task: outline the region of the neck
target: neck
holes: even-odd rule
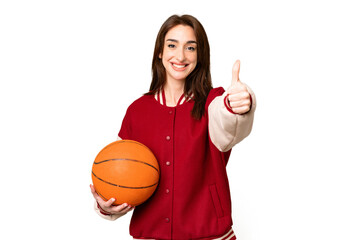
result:
[[[182,81],[170,82],[172,81],[166,81],[164,88],[166,101],[166,105],[172,107],[172,106],[176,106],[179,99],[183,93],[184,91],[184,82]]]

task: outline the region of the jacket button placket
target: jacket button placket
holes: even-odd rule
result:
[[[165,141],[166,141],[165,145],[168,150],[168,158],[165,162],[165,168],[167,172],[168,177],[169,175],[168,181],[166,184],[166,188],[163,194],[165,195],[164,197],[168,198],[168,201],[170,201],[170,208],[167,212],[167,216],[164,216],[164,223],[172,223],[172,216],[173,200],[173,196],[169,193],[173,193],[173,185],[174,163],[173,165],[174,158],[173,160],[174,154],[174,141],[173,143],[174,138],[173,136],[174,132],[175,116],[176,110],[174,109],[170,109],[172,110],[168,110],[169,118],[169,126],[170,126],[165,137]],[[171,227],[171,224],[168,226]]]

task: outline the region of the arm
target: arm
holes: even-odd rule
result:
[[[209,113],[209,132],[210,138],[214,145],[222,152],[226,152],[249,135],[252,129],[253,122],[254,118],[254,114],[256,107],[256,101],[255,96],[252,90],[248,86],[247,89],[251,97],[251,106],[250,110],[246,113],[242,114],[238,114],[232,111],[231,107],[228,103],[228,97],[227,99],[228,92],[224,92],[224,94],[215,98],[210,104],[208,109]]]
[[[239,77],[240,65],[240,61],[236,61],[233,68],[233,76],[230,88],[220,96],[216,97],[210,104],[208,109],[209,119],[209,135],[213,143],[220,151],[225,152],[229,150],[239,142],[249,135],[251,131],[253,123],[255,109],[256,107],[256,100],[253,91],[245,84],[240,81]]]

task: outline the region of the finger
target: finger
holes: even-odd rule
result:
[[[248,112],[249,112],[250,108],[249,106],[245,106],[237,108],[232,108],[232,111],[238,114],[244,114]]]
[[[126,214],[127,213],[133,209],[134,208],[130,205],[128,206],[127,207],[123,209],[122,213]]]
[[[129,206],[131,207],[127,209],[126,212],[126,213],[131,211],[135,209],[135,207],[133,206]]]
[[[229,91],[228,93],[229,93],[228,99],[230,102],[235,101],[250,100],[250,95],[249,93],[245,91],[237,92],[233,92]]]
[[[93,196],[98,203],[102,201],[104,200],[97,194],[97,193],[93,185],[91,184],[90,183],[91,192]]]
[[[232,73],[232,84],[233,86],[236,82],[240,82],[239,76],[240,68],[240,60],[236,60],[236,61],[233,66]]]
[[[128,209],[132,207],[128,204],[127,203],[123,203],[123,204],[113,207],[111,210],[115,212],[122,213]]]
[[[112,198],[110,199],[104,203],[105,208],[106,207],[108,207],[112,206],[115,201],[115,198]]]
[[[240,101],[230,101],[230,104],[229,104],[231,108],[246,107],[244,106],[250,107],[251,103],[250,104],[250,100],[242,100]]]
[[[90,186],[90,188],[92,193],[95,193],[96,192],[94,187],[91,183]]]
[[[227,89],[227,93],[232,95],[235,94],[244,93],[248,94],[248,89],[247,91],[246,85],[239,82],[237,82],[237,83],[231,86]]]

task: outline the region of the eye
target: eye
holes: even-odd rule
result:
[[[168,44],[168,47],[171,48],[175,48],[175,45],[173,44]]]
[[[188,49],[187,50],[191,51],[195,51],[195,47],[190,46],[186,48]]]

